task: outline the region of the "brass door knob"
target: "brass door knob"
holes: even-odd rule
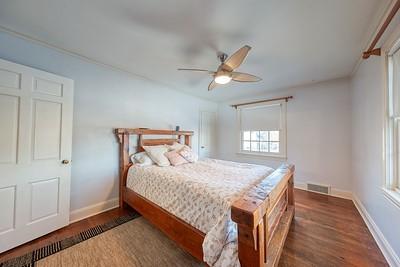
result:
[[[63,159],[61,163],[66,165],[69,164],[69,160],[65,159],[64,160]]]

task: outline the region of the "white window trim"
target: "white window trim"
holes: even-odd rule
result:
[[[385,76],[383,90],[384,88],[384,108],[383,143],[384,147],[383,160],[383,167],[384,172],[382,186],[382,190],[385,197],[400,209],[400,185],[400,181],[396,181],[396,173],[399,171],[395,162],[400,160],[396,155],[394,150],[396,146],[394,143],[393,137],[396,133],[395,125],[393,125],[391,117],[392,111],[392,104],[389,103],[390,95],[393,91],[392,88],[388,88],[392,85],[391,79],[392,81],[390,66],[390,56],[400,49],[400,28],[399,26],[382,47],[382,50],[385,57],[383,61],[384,66],[383,67]],[[396,121],[399,118],[395,118]]]
[[[384,196],[399,208],[400,208],[400,193],[398,189],[393,190],[385,188],[382,188],[384,195]]]
[[[236,129],[237,135],[236,139],[237,145],[237,154],[250,156],[265,157],[272,158],[287,159],[287,100],[278,100],[276,101],[272,101],[263,103],[251,104],[243,106],[237,108],[236,114],[237,122],[237,131]],[[276,105],[278,104],[282,105],[281,119],[280,123],[281,127],[280,132],[280,153],[260,152],[243,151],[241,148],[241,144],[242,140],[241,135],[241,110],[244,109],[254,107],[260,107],[267,106]]]

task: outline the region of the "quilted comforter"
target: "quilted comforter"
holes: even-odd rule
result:
[[[154,165],[145,167],[131,167],[128,172],[127,187],[203,232],[205,236],[203,247],[204,260],[208,265],[217,267],[240,266],[237,250],[237,225],[231,220],[230,211],[230,206],[250,188],[272,173],[273,169],[265,166],[210,159],[204,159],[197,162],[178,166],[160,167]]]

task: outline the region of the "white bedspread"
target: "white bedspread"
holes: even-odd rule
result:
[[[237,225],[231,220],[230,211],[230,206],[248,189],[270,174],[274,170],[264,166],[209,159],[205,159],[194,163],[177,166],[161,167],[156,166],[138,167],[131,167],[128,173],[127,186],[139,194],[206,234],[203,245],[204,261],[211,266],[240,266],[237,251]]]

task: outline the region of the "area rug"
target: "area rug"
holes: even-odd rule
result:
[[[131,214],[116,219],[105,224],[94,227],[77,235],[49,245],[31,252],[23,256],[0,263],[0,267],[27,267],[82,266],[87,267],[91,266],[136,267],[175,266],[179,267],[198,266],[204,266],[190,255],[178,247],[174,242],[170,240],[161,232],[144,219],[136,214]]]

